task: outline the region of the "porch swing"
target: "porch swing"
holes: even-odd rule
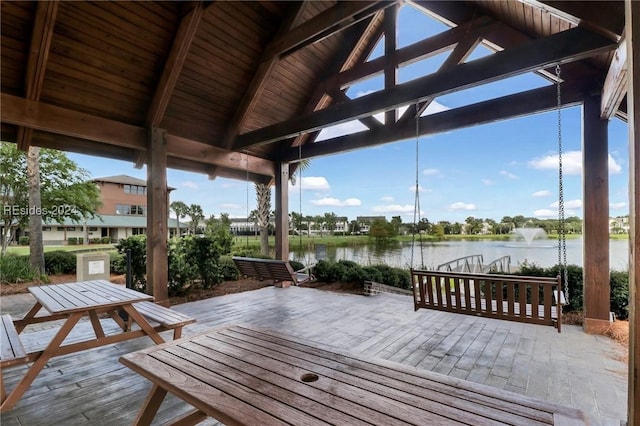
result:
[[[240,274],[246,277],[251,277],[261,281],[266,280],[271,281],[275,284],[282,283],[290,283],[297,285],[313,280],[314,278],[310,271],[313,265],[305,267],[299,270],[294,269],[288,260],[278,260],[237,256],[233,256],[232,259]],[[247,204],[247,221],[249,216],[248,208],[249,200],[249,183],[248,156],[246,153],[246,173],[247,195],[246,206]],[[248,236],[247,238],[247,248],[248,246]],[[283,287],[287,285],[281,284]]]
[[[451,271],[432,271],[424,268],[424,258],[421,259],[421,269],[414,269],[414,249],[416,242],[415,234],[420,214],[420,205],[418,183],[419,152],[418,148],[419,130],[418,125],[420,116],[416,113],[416,179],[414,217],[414,232],[411,251],[411,278],[414,301],[414,310],[424,308],[504,320],[554,326],[560,333],[562,324],[562,306],[569,302],[564,205],[562,151],[561,92],[561,70],[558,64],[556,70],[558,157],[558,197],[559,201],[558,216],[558,261],[561,272],[556,278],[480,273],[471,273]]]

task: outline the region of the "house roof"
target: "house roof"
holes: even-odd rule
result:
[[[625,23],[623,1],[564,2],[540,0],[474,1],[343,1],[147,2],[129,1],[107,2],[48,2],[2,1],[1,26],[1,129],[4,139],[25,147],[29,144],[131,161],[143,166],[149,145],[149,128],[165,129],[168,167],[264,183],[272,181],[278,164],[415,137],[415,107],[421,111],[437,96],[534,70],[553,80],[555,63],[563,63],[563,105],[571,105],[602,89]],[[556,105],[553,86],[454,109],[419,118],[422,135],[553,109]],[[395,36],[384,37],[388,58],[367,60],[385,33],[395,34],[397,7],[416,7],[452,27],[447,31],[406,47],[394,46]],[[450,53],[440,72],[396,85],[398,67],[446,52]],[[319,128],[358,119],[370,130],[315,143]],[[351,100],[344,90],[357,81],[387,74],[384,90]],[[403,106],[411,106],[403,119],[382,124],[371,115]],[[499,53],[464,64],[465,58],[479,41]],[[612,112],[624,118],[626,105],[619,91],[610,101]],[[20,127],[33,129],[33,133],[19,131]]]
[[[125,184],[142,186],[146,187],[148,183],[144,180],[133,177],[126,175],[115,175],[117,176],[112,176],[96,178],[92,179],[92,181],[97,182],[104,182],[121,184]]]

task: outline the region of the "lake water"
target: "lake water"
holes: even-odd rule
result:
[[[520,241],[450,241],[431,243],[423,243],[422,249],[417,243],[413,250],[413,265],[417,267],[422,264],[429,268],[435,268],[441,264],[464,256],[482,254],[485,265],[503,256],[511,255],[511,268],[516,267],[524,262],[533,263],[543,267],[549,267],[558,263],[558,253],[557,242],[553,240],[534,240],[530,246]],[[361,265],[386,264],[392,266],[407,268],[411,266],[412,243],[403,243],[391,248],[379,249],[373,246],[345,247],[326,247],[327,260],[351,260]],[[629,244],[628,240],[610,240],[610,268],[616,270],[628,270]],[[583,266],[582,239],[578,240],[567,240],[567,263]],[[290,259],[299,261],[305,264],[310,264],[316,261],[315,252],[290,252]],[[424,262],[420,261],[423,256]]]

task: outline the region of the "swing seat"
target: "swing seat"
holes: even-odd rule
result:
[[[520,276],[495,274],[482,274],[421,270],[411,269],[415,309],[424,308],[512,321],[554,326],[560,333],[562,322],[562,303],[564,296],[561,291],[560,278]],[[561,300],[560,306],[555,302]]]
[[[261,281],[266,280],[271,280],[275,283],[282,282],[291,282],[295,285],[298,285],[315,280],[315,278],[311,272],[315,265],[311,265],[297,271],[294,270],[288,261],[233,256],[232,258],[236,266],[242,275],[255,278]]]

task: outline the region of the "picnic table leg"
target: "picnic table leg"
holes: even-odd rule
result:
[[[128,305],[123,305],[123,309],[128,313],[130,319],[137,323],[146,334],[157,344],[161,344],[165,342],[159,334],[146,320],[131,304],[126,304]]]
[[[36,301],[34,305],[20,321],[14,321],[14,323],[17,333],[21,333],[29,322],[25,320],[28,320],[35,317],[35,315],[41,310],[42,306],[40,302]]]
[[[0,405],[0,413],[13,408],[51,357],[55,355],[57,350],[84,313],[82,312],[75,312],[69,317],[51,341],[40,355],[36,359],[25,375],[14,389]]]
[[[146,399],[134,423],[134,426],[146,426],[151,424],[163,400],[167,393],[167,391],[156,385],[154,385]]]

